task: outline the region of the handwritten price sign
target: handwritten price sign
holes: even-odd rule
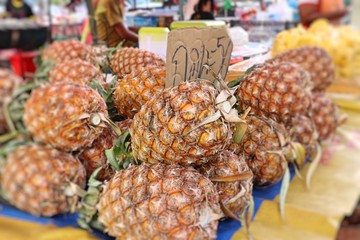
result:
[[[212,28],[187,28],[174,30],[169,33],[167,50],[166,69],[167,78],[166,87],[170,87],[175,86],[182,82],[200,78],[214,81],[215,79],[213,75],[203,66],[206,65],[210,66],[213,71],[218,74],[220,73],[223,78],[225,78],[228,70],[233,45],[226,29],[227,28]]]

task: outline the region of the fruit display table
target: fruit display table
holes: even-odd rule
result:
[[[255,189],[253,194],[255,202],[255,213],[250,229],[253,238],[258,240],[301,239],[335,239],[343,217],[350,214],[356,206],[360,191],[360,174],[359,161],[356,157],[360,152],[360,110],[356,107],[360,100],[354,100],[352,109],[350,105],[343,111],[349,115],[349,119],[339,130],[343,133],[336,136],[331,143],[327,143],[323,148],[323,154],[320,165],[317,169],[312,180],[310,191],[306,188],[304,180],[293,175],[286,201],[286,221],[282,222],[279,212],[279,199],[280,183],[268,189]],[[46,239],[72,239],[66,236],[76,236],[76,239],[92,239],[92,236],[77,228],[76,215],[63,215],[50,218],[35,217],[4,204],[0,204],[0,239]],[[233,239],[246,239],[246,232],[237,221],[228,219],[219,223],[218,234],[218,240]],[[95,232],[95,236],[102,239],[113,239]],[[309,166],[307,165],[300,173],[305,176]],[[336,103],[340,99],[337,94]]]

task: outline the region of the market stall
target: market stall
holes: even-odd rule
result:
[[[0,49],[6,49],[13,48],[20,49],[24,51],[30,51],[39,49],[44,44],[47,39],[48,34],[48,27],[40,25],[30,20],[21,20],[11,19],[9,20],[2,20],[0,23],[0,32],[1,38],[0,45]]]

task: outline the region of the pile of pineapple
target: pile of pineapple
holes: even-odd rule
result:
[[[326,50],[330,55],[335,65],[336,76],[342,78],[351,78],[360,76],[360,31],[347,25],[335,26],[331,25],[326,19],[321,19],[316,21],[307,29],[300,25],[298,27],[288,30],[282,32],[277,35],[273,45],[272,51],[273,57],[288,50],[302,46],[317,46]],[[318,57],[309,55],[309,57],[317,58]]]
[[[196,79],[165,89],[166,74],[164,60],[152,53],[140,49],[122,48],[113,51],[88,46],[73,40],[52,43],[42,53],[43,64],[51,62],[49,74],[37,74],[46,77],[46,82],[35,79],[20,89],[21,81],[7,70],[0,70],[0,102],[3,110],[0,116],[2,135],[0,139],[1,145],[0,184],[4,199],[18,208],[35,215],[47,216],[76,211],[80,212],[79,225],[86,228],[93,227],[119,239],[216,239],[219,220],[230,217],[249,225],[253,206],[252,187],[268,187],[280,182],[291,164],[297,169],[316,154],[320,142],[330,139],[341,122],[337,107],[323,92],[334,80],[334,70],[330,56],[324,50],[315,47],[298,49],[281,55],[249,70],[246,75],[228,85],[219,77],[213,82],[206,79]],[[309,52],[317,53],[319,67],[314,67],[308,56]],[[107,81],[106,74],[114,75],[112,82]],[[111,68],[111,74],[100,71]]]

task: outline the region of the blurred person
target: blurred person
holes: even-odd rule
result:
[[[98,0],[96,9],[95,13],[97,25],[99,40],[104,41],[110,47],[116,47],[120,42],[124,41],[123,46],[129,47],[138,45],[138,36],[137,34],[138,28],[128,28],[125,23],[125,4],[124,0]]]
[[[70,2],[64,7],[66,8],[71,12],[76,12],[76,7],[80,5],[81,4],[81,0],[70,0]]]
[[[33,17],[34,16],[33,12],[31,8],[27,3],[22,0],[8,0],[6,3],[6,16],[10,18],[19,18],[17,19]]]
[[[302,25],[308,26],[317,19],[322,18],[328,19],[331,23],[336,24],[341,23],[342,18],[348,13],[345,7],[344,0],[299,0],[298,3],[299,14]]]
[[[214,13],[215,7],[214,0],[199,0],[198,4],[195,5],[194,10],[195,11],[191,16],[191,20],[215,20]]]

